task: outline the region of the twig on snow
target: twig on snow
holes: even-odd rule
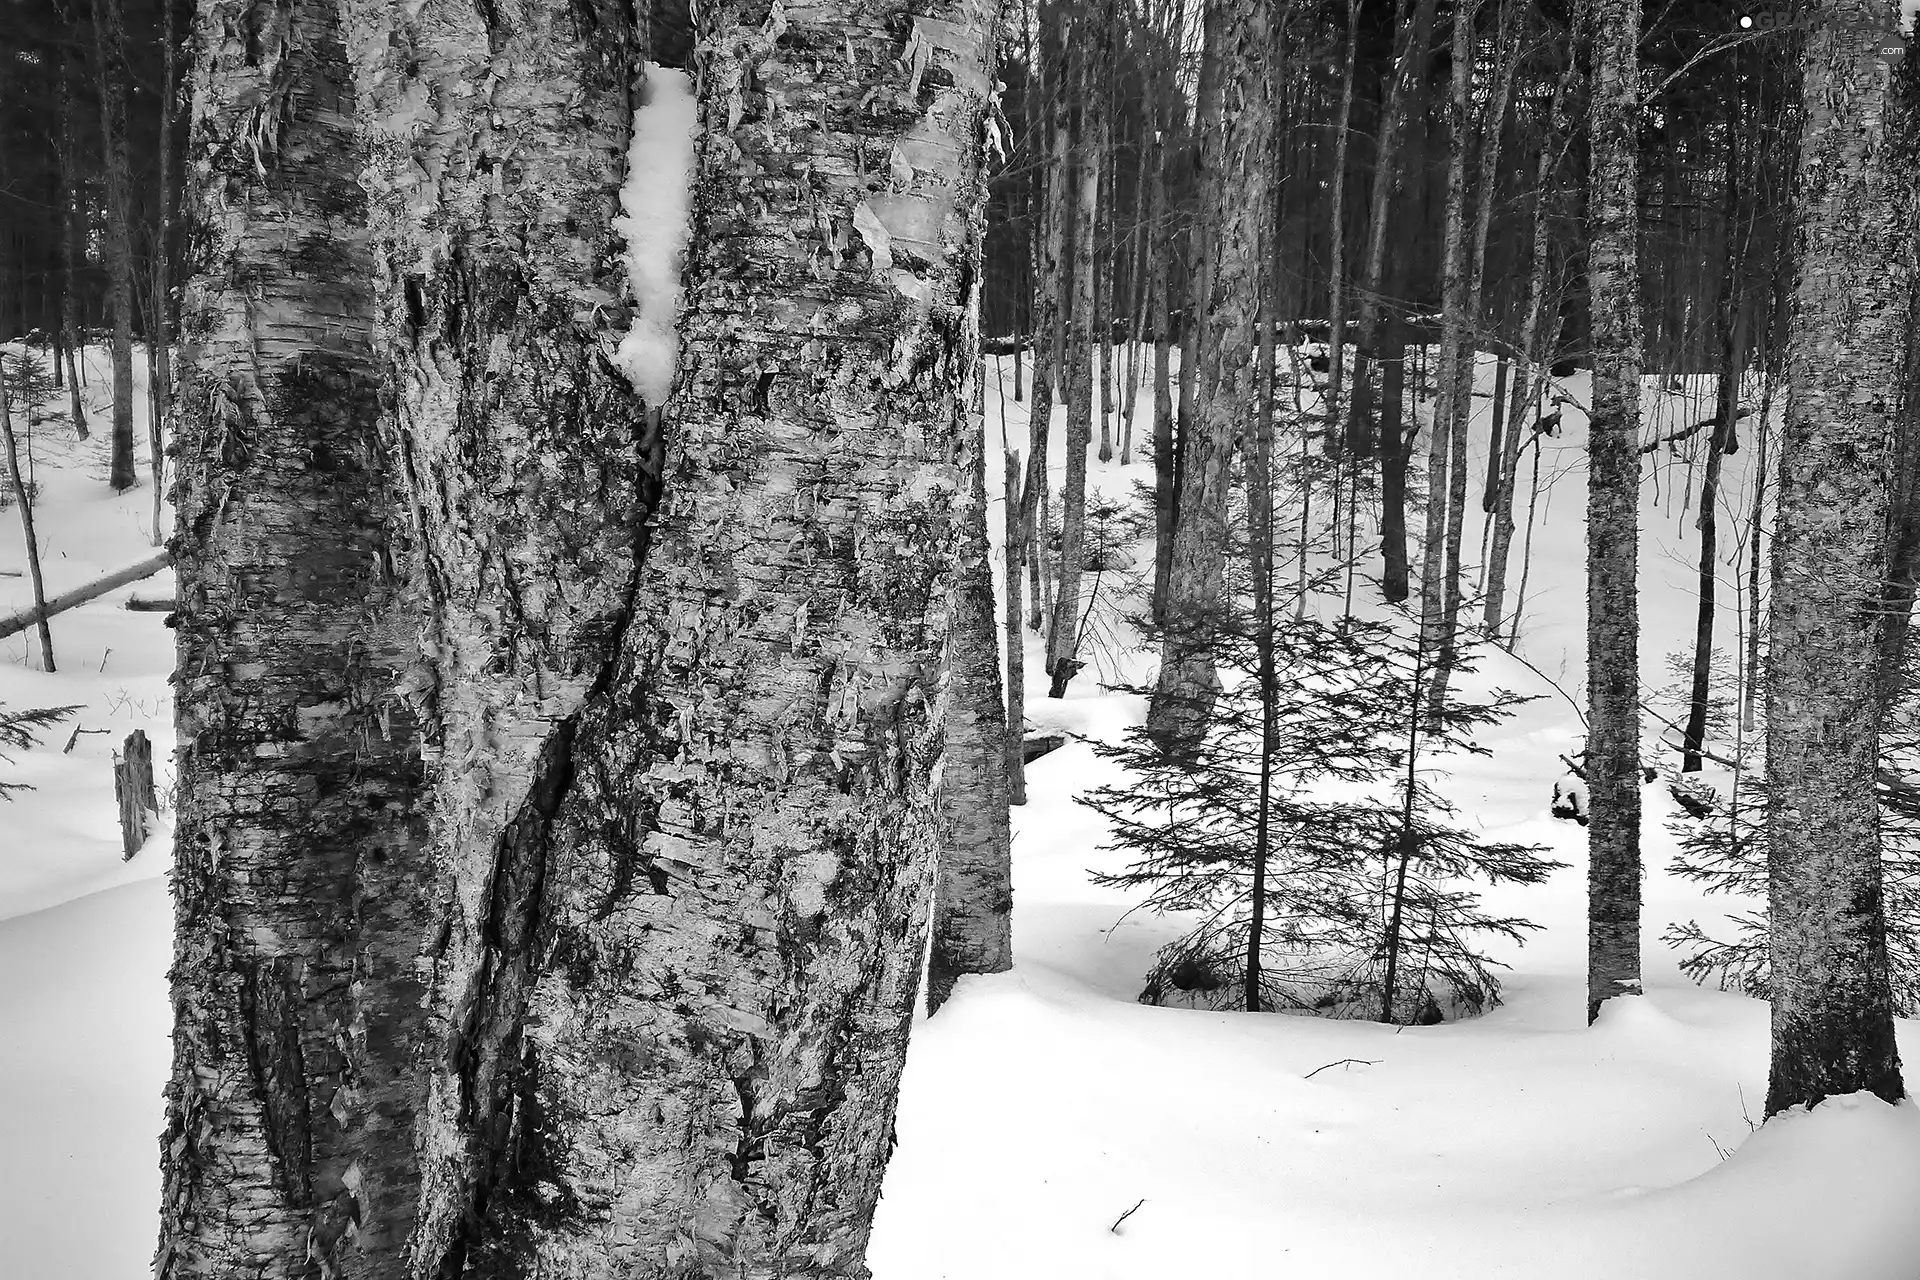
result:
[[[1110,1232],[1117,1234],[1121,1224],[1144,1204],[1144,1197],[1138,1201],[1115,1221],[1110,1228]]]
[[[1354,1058],[1345,1058],[1323,1065],[1306,1074],[1302,1079],[1310,1079],[1315,1075],[1332,1067],[1352,1064],[1365,1065],[1377,1065],[1380,1060],[1365,1060]]]

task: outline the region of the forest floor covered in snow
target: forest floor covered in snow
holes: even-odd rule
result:
[[[1419,1027],[1152,1007],[1136,1001],[1154,953],[1190,923],[1134,910],[1130,894],[1088,880],[1123,863],[1078,795],[1117,775],[1081,738],[1030,766],[1030,803],[1015,811],[1015,970],[965,981],[939,1015],[915,1026],[893,1156],[869,1260],[877,1280],[1124,1280],[1312,1274],[1355,1280],[1428,1277],[1869,1278],[1920,1276],[1920,1108],[1844,1098],[1757,1129],[1767,1080],[1768,1008],[1760,1001],[1693,985],[1659,937],[1673,921],[1719,922],[1742,907],[1669,875],[1671,803],[1660,784],[1646,788],[1646,998],[1612,1002],[1595,1028],[1585,1026],[1585,828],[1549,816],[1552,789],[1582,739],[1579,715],[1553,684],[1580,698],[1584,628],[1584,416],[1569,407],[1560,436],[1542,439],[1542,493],[1518,660],[1487,654],[1472,684],[1543,694],[1481,740],[1492,754],[1458,760],[1440,789],[1486,838],[1547,845],[1567,866],[1539,887],[1495,891],[1490,900],[1543,926],[1522,948],[1505,947],[1504,1004],[1479,1018]],[[171,955],[165,828],[123,863],[109,765],[132,728],[153,737],[160,790],[170,787],[172,635],[158,614],[124,610],[126,596],[168,594],[170,574],[62,614],[53,625],[59,672],[41,673],[31,631],[0,641],[0,704],[81,708],[0,775],[35,787],[0,805],[0,1079],[0,1277],[118,1280],[147,1273],[157,1227],[157,1139],[169,1053],[165,971]],[[95,352],[92,441],[49,419],[34,427],[37,511],[51,592],[151,555],[144,423],[140,487],[117,497],[107,490],[104,363]],[[1695,478],[1664,451],[1650,459],[1642,515],[1643,677],[1651,690],[1672,683],[1666,656],[1691,644],[1697,536],[1679,498]],[[1102,687],[1147,676],[1153,657],[1132,647],[1125,595],[1111,595],[1089,666],[1059,702],[1029,690],[1028,725],[1111,741],[1144,714],[1140,699]],[[989,450],[1028,435],[1007,359],[987,377]],[[1152,473],[1142,449],[1128,466],[1089,460],[1090,489],[1124,503]],[[1711,410],[1649,389],[1649,439]],[[25,568],[17,511],[0,509],[0,571]],[[1727,505],[1750,500],[1754,449],[1727,458]],[[26,578],[0,577],[0,614],[31,603]],[[1920,1022],[1901,1021],[1905,1060],[1920,1066]],[[999,467],[989,466],[990,528],[1000,537]],[[1648,754],[1670,770],[1675,760],[1649,725]],[[1487,402],[1481,399],[1473,437],[1484,466]],[[1378,598],[1368,553],[1357,597]],[[1741,547],[1725,536],[1728,595]],[[1030,636],[1027,669],[1037,685],[1041,650]],[[1151,398],[1142,396],[1136,441],[1146,437]],[[1731,610],[1721,612],[1723,645],[1733,653]],[[1584,376],[1563,387],[1584,402]]]

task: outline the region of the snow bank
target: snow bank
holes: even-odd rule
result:
[[[697,117],[693,87],[688,73],[647,63],[642,102],[636,112],[621,200],[624,216],[615,218],[615,227],[625,240],[629,290],[636,305],[634,318],[616,353],[615,363],[650,407],[663,404],[672,382],[679,348],[676,326],[681,297],[681,275],[688,232]]]

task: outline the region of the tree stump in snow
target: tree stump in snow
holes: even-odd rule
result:
[[[151,746],[143,730],[135,730],[125,739],[122,752],[116,754],[114,760],[115,788],[123,840],[123,860],[130,860],[144,844],[147,834],[147,813],[158,813],[154,783]]]

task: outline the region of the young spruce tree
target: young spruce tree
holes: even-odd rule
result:
[[[1094,789],[1081,800],[1112,823],[1111,847],[1134,857],[1125,871],[1095,875],[1096,882],[1145,890],[1153,910],[1196,912],[1201,923],[1159,954],[1140,999],[1148,1004],[1194,1001],[1209,1007],[1260,1010],[1296,1008],[1397,1023],[1426,1022],[1482,1011],[1499,1000],[1494,961],[1480,948],[1490,936],[1519,941],[1532,923],[1488,911],[1466,881],[1536,884],[1559,866],[1540,847],[1484,842],[1450,822],[1454,811],[1435,786],[1434,756],[1483,752],[1472,736],[1524,700],[1499,691],[1485,704],[1450,700],[1435,724],[1421,711],[1422,659],[1418,641],[1391,625],[1357,619],[1323,622],[1309,612],[1273,634],[1274,657],[1262,681],[1257,618],[1222,620],[1215,651],[1224,677],[1206,733],[1184,748],[1170,752],[1142,727],[1098,751],[1128,769],[1126,782]]]

